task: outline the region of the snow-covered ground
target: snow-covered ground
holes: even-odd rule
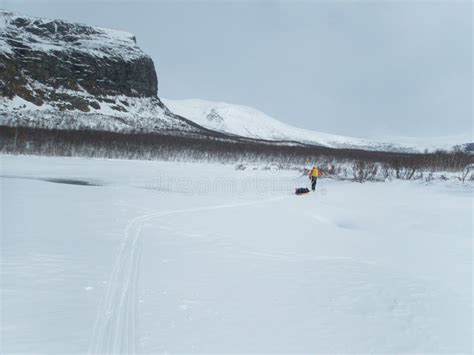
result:
[[[314,131],[295,127],[284,123],[254,108],[245,106],[197,99],[178,100],[162,99],[163,103],[173,112],[185,117],[206,128],[218,131],[252,138],[272,140],[290,140],[336,148],[355,148],[371,150],[394,151],[422,152],[426,149],[432,151],[439,149],[452,150],[454,146],[469,143],[473,141],[472,133],[453,136],[434,138],[418,138],[394,137],[378,140],[373,140],[342,136]]]
[[[429,185],[420,182],[358,183],[321,179],[316,193],[295,197],[292,188],[309,184],[297,171],[249,169],[241,171],[230,165],[13,156],[1,156],[1,352],[101,352],[321,352],[394,353],[399,352],[472,353],[472,187],[440,181]]]

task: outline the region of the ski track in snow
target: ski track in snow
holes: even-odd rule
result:
[[[94,328],[93,338],[88,353],[97,354],[137,353],[137,336],[136,332],[138,320],[137,307],[137,291],[140,260],[140,236],[143,225],[148,221],[170,215],[249,206],[281,200],[286,197],[275,197],[267,199],[240,203],[228,204],[173,210],[156,211],[138,216],[130,220],[124,231],[124,237],[111,275],[107,283],[106,295],[99,310]]]

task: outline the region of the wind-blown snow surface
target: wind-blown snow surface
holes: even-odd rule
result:
[[[321,179],[316,193],[303,196],[293,196],[292,188],[308,184],[296,171],[252,170],[238,171],[232,165],[96,160],[89,159],[1,156],[1,306],[1,352],[213,352],[381,352],[472,353],[472,187],[441,183],[400,182],[360,184]]]
[[[439,139],[419,139],[413,138],[387,139],[380,142],[364,139],[334,135],[293,127],[275,119],[256,109],[250,107],[219,102],[215,102],[197,99],[179,100],[162,99],[163,103],[173,112],[189,119],[206,128],[222,132],[254,138],[272,140],[290,140],[336,148],[355,148],[371,150],[416,152],[427,149],[431,151],[438,149],[451,150],[454,146],[472,142],[472,136],[465,135],[450,137],[443,137]]]

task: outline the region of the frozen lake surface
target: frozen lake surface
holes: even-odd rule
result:
[[[302,196],[293,196],[293,188],[309,184],[299,172],[256,169],[237,170],[232,165],[13,156],[1,155],[1,352],[90,353],[177,352],[382,352],[472,353],[472,222],[473,202],[472,187],[438,182],[428,185],[420,182],[358,183],[320,179],[317,192]]]

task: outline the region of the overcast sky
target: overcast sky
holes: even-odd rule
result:
[[[1,8],[33,16],[70,20],[87,24],[126,30],[135,34],[139,45],[154,59],[159,81],[159,96],[172,99],[199,98],[253,106],[282,121],[297,126],[325,132],[371,138],[390,136],[406,136],[431,137],[473,133],[472,112],[472,5],[470,1],[374,1],[370,2],[338,1],[93,1],[0,0]]]

